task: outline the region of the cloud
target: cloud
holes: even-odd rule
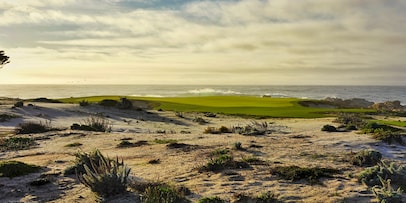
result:
[[[62,67],[81,66],[82,71],[91,70],[95,67],[102,67],[108,70],[112,67],[120,68],[120,73],[142,72],[142,68],[148,68],[149,73],[142,76],[160,75],[160,79],[165,76],[173,77],[165,80],[175,83],[185,75],[193,77],[192,81],[207,81],[221,83],[228,74],[231,78],[227,79],[227,83],[266,83],[271,80],[281,82],[289,79],[298,83],[313,83],[319,76],[320,82],[331,82],[320,79],[333,76],[338,78],[333,81],[340,83],[339,79],[354,83],[355,78],[360,81],[372,83],[372,78],[381,75],[386,78],[403,76],[396,75],[406,64],[403,59],[405,51],[406,37],[404,33],[406,29],[406,2],[399,0],[388,1],[376,0],[248,0],[189,1],[181,0],[92,0],[10,1],[0,0],[0,26],[2,39],[0,46],[13,53],[13,63],[29,68],[33,64],[55,65]],[[108,71],[100,71],[100,77],[109,77]],[[359,74],[353,78],[350,74]],[[128,78],[128,83],[134,81]]]

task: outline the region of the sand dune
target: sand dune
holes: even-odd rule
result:
[[[138,179],[170,182],[188,187],[193,192],[188,198],[196,202],[200,197],[217,196],[227,199],[233,199],[233,194],[242,193],[256,194],[266,191],[271,191],[287,202],[372,202],[373,196],[366,187],[350,176],[363,169],[343,161],[350,152],[356,152],[362,149],[375,149],[380,151],[384,158],[406,164],[406,148],[398,145],[390,145],[373,140],[369,136],[351,132],[329,133],[319,131],[324,124],[332,124],[333,118],[305,119],[266,119],[257,121],[270,123],[270,127],[275,132],[264,136],[246,136],[238,134],[204,134],[204,129],[208,127],[233,126],[243,126],[250,123],[252,119],[220,115],[213,118],[204,117],[202,114],[184,113],[182,119],[173,112],[157,111],[147,109],[141,110],[121,110],[93,105],[86,107],[70,104],[33,103],[33,105],[12,109],[10,105],[0,105],[0,114],[6,113],[20,116],[7,122],[0,123],[0,137],[11,136],[15,126],[22,122],[31,121],[50,123],[53,127],[62,128],[66,130],[35,134],[23,135],[36,138],[38,145],[29,150],[9,151],[0,152],[0,160],[16,160],[44,167],[42,172],[14,178],[0,178],[0,202],[91,202],[95,200],[90,190],[79,183],[74,176],[65,177],[60,173],[69,165],[74,158],[73,154],[78,151],[88,152],[96,148],[109,157],[120,157],[132,169],[131,176]],[[279,179],[269,172],[270,167],[278,165],[318,166],[339,169],[343,173],[322,180],[322,184],[311,185],[304,181],[292,182]],[[228,148],[236,159],[253,156],[265,161],[266,164],[254,165],[250,168],[230,170],[217,173],[209,172],[200,173],[195,169],[207,163],[209,153],[218,148]],[[80,123],[90,116],[96,114],[106,116],[112,125],[112,131],[108,133],[77,131],[68,128],[74,123]],[[154,139],[171,140],[196,146],[190,150],[168,149],[166,144],[157,144]],[[51,184],[37,187],[29,186],[28,182],[37,178],[42,174],[47,174],[51,179]],[[149,145],[127,148],[117,148],[117,144],[124,138],[130,139],[131,142],[148,141]],[[116,202],[134,201],[134,196],[129,195],[117,198]],[[202,125],[192,121],[196,117],[201,117],[209,122]],[[239,141],[246,150],[242,151],[234,150],[233,145]],[[64,147],[73,142],[82,143],[80,147]],[[148,160],[160,159],[160,164],[148,164]]]

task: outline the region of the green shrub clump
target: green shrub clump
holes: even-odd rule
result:
[[[380,140],[389,143],[395,142],[403,144],[402,136],[401,132],[404,131],[401,129],[386,125],[379,124],[375,122],[371,122],[367,124],[362,128],[361,132],[365,134],[372,134],[374,139]]]
[[[92,116],[84,120],[84,124],[78,124],[76,123],[72,124],[71,129],[74,130],[92,131],[99,132],[110,132],[112,128],[109,120],[101,116]]]
[[[28,149],[32,146],[36,144],[33,139],[29,138],[19,137],[12,137],[8,138],[4,138],[0,139],[0,151],[7,150],[21,150]]]
[[[375,165],[378,163],[379,163],[382,158],[382,154],[378,151],[372,150],[362,150],[350,157],[350,161],[353,165],[362,166],[360,167],[368,166],[366,167]]]
[[[306,179],[309,183],[313,184],[315,183],[319,183],[319,179],[323,177],[332,177],[333,174],[339,173],[339,171],[335,169],[325,168],[317,168],[319,167],[311,168],[302,168],[298,166],[277,166],[279,167],[272,168],[270,172],[272,173],[270,174],[275,174],[284,179],[292,181],[298,181],[296,180]]]
[[[337,131],[336,127],[335,127],[331,125],[324,125],[321,130],[321,131],[332,132],[337,132]]]
[[[15,133],[18,134],[23,134],[38,133],[42,133],[47,132],[53,130],[50,126],[49,124],[38,123],[32,122],[27,122],[23,123],[20,123],[15,129]]]
[[[17,161],[3,161],[1,162],[0,163],[0,177],[7,177],[11,178],[26,175],[32,173],[38,172],[40,169],[40,167],[38,166],[32,165]]]
[[[210,171],[214,172],[221,171],[227,169],[234,169],[249,168],[250,166],[247,162],[234,160],[234,158],[230,153],[229,155],[230,150],[221,149],[219,149],[210,154],[209,160],[207,164],[199,168],[199,172]]]
[[[144,192],[142,193],[141,198],[141,202],[144,203],[186,203],[191,202],[185,198],[185,196],[184,191],[177,189],[176,187],[165,184],[158,184],[156,185],[152,185],[146,188]]]
[[[123,161],[119,162],[117,157],[115,161],[103,156],[100,151],[96,150],[95,155],[99,158],[95,158],[99,161],[97,162],[93,161],[89,156],[90,164],[84,164],[85,173],[77,173],[77,176],[80,182],[91,189],[98,197],[102,199],[117,195],[126,192],[127,188],[127,182],[129,174],[131,169],[124,165]]]

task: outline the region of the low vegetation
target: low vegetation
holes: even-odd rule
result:
[[[268,191],[259,194],[256,196],[249,195],[242,193],[238,193],[234,195],[234,196],[236,200],[232,202],[234,203],[246,203],[250,202],[255,203],[278,203],[282,202],[275,193],[271,192],[272,191]]]
[[[74,162],[73,160],[73,165],[65,169],[64,174],[67,175],[71,175],[77,173],[85,173],[85,165],[91,166],[92,163],[98,163],[101,161],[100,159],[102,156],[100,151],[99,150],[95,150],[93,151],[88,153],[84,152],[77,152],[74,154],[75,158]]]
[[[42,133],[54,130],[57,130],[53,128],[52,128],[49,122],[45,123],[39,122],[40,123],[34,122],[23,122],[25,123],[21,123],[16,127],[15,128],[15,134],[23,134],[38,133]]]
[[[321,130],[321,131],[330,132],[337,132],[337,128],[331,125],[324,125]]]
[[[247,162],[234,160],[234,157],[231,155],[229,150],[225,149],[218,149],[216,150],[210,154],[207,164],[200,167],[198,169],[199,172],[208,172],[206,171],[216,172],[221,171],[227,169],[237,169],[250,168],[250,166]]]
[[[185,203],[191,202],[185,198],[185,195],[190,195],[190,191],[187,187],[171,185],[163,182],[149,182],[137,181],[133,181],[129,183],[129,187],[140,194],[140,199],[142,203],[170,203],[174,202]]]
[[[319,179],[325,177],[331,177],[335,174],[339,173],[340,171],[336,169],[326,168],[312,167],[314,168],[304,168],[297,166],[279,166],[275,167],[270,170],[271,174],[276,175],[278,175],[280,178],[292,181],[296,181],[298,180],[305,179],[310,183],[312,184],[319,183]]]
[[[401,129],[390,126],[373,122],[369,122],[361,129],[361,133],[367,134],[371,134],[374,139],[380,140],[388,143],[392,143],[392,142],[404,144],[402,138],[403,134],[400,134],[404,131]]]
[[[380,162],[382,157],[382,155],[379,151],[371,150],[362,150],[357,153],[352,155],[350,158],[350,162],[354,165],[360,166],[363,167],[373,166]]]
[[[10,114],[0,114],[0,122],[6,122],[12,119],[17,118],[18,118],[18,116]]]
[[[1,161],[0,164],[0,177],[7,177],[11,178],[26,175],[32,173],[38,172],[40,169],[40,167],[38,166],[32,165],[17,161]]]
[[[0,138],[0,151],[13,150],[23,150],[28,149],[37,144],[35,142],[32,138],[18,137],[11,137],[9,138]]]
[[[127,183],[129,174],[131,169],[124,165],[123,161],[119,162],[118,158],[115,160],[110,159],[102,155],[100,151],[96,150],[93,157],[88,156],[87,158],[90,163],[83,165],[85,172],[81,173],[77,172],[77,176],[80,182],[91,189],[100,199],[102,199],[121,194],[127,191]],[[97,161],[92,161],[95,155]]]
[[[82,144],[78,142],[73,142],[75,143],[71,143],[64,146],[67,147],[79,147],[83,145],[84,144]]]
[[[209,134],[217,134],[228,133],[232,133],[232,130],[230,128],[223,126],[222,126],[218,128],[214,127],[207,127],[204,131],[204,133]]]
[[[102,116],[91,116],[83,121],[83,124],[80,124],[76,123],[72,124],[71,129],[74,130],[92,131],[99,132],[110,132],[112,128],[110,121],[106,118]]]
[[[227,201],[217,196],[212,196],[214,197],[205,197],[198,200],[198,203],[226,203]]]
[[[273,131],[270,126],[267,122],[260,122],[253,120],[255,121],[251,121],[251,123],[243,127],[233,127],[232,132],[237,133],[242,135],[253,136],[264,135],[271,134]]]

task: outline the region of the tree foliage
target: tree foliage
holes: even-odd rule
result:
[[[5,55],[4,51],[0,51],[0,68],[4,67],[2,66],[10,62],[9,59],[10,58],[6,55]]]

